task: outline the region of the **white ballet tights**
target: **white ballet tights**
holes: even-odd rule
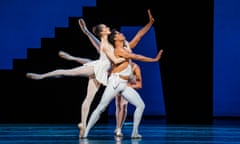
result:
[[[96,79],[94,78],[96,77],[89,77],[87,92],[87,94],[82,104],[81,111],[81,123],[84,129],[86,127],[86,123],[88,116],[90,107],[93,100],[97,91],[98,91],[100,87],[100,83],[98,83]]]
[[[43,79],[49,77],[67,76],[81,76],[88,77],[92,75],[94,75],[94,66],[90,65],[82,65],[84,66],[75,67],[77,68],[67,69],[59,69],[49,72],[42,74],[31,73],[27,73],[27,77],[34,79]]]
[[[125,80],[123,80],[118,77],[111,75],[109,78],[108,84],[106,87],[99,104],[98,105],[91,115],[84,133],[83,137],[87,137],[90,130],[99,119],[102,112],[104,112],[107,107],[111,101],[115,96],[119,93],[130,103],[134,105],[136,108],[134,113],[133,128],[131,137],[134,138],[139,138],[142,136],[138,134],[138,130],[139,126],[142,116],[145,106],[144,102],[143,101],[140,96],[135,89],[128,86],[127,85],[127,81]],[[115,87],[116,83],[117,81],[117,87]]]

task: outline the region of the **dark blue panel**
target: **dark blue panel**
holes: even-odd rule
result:
[[[0,34],[0,69],[12,69],[12,59],[17,58],[26,58],[26,49],[30,47],[33,48],[40,48],[40,39],[43,37],[54,37],[54,31],[55,27],[68,27],[68,18],[74,16],[82,16],[82,7],[85,4],[89,6],[91,5],[90,2],[95,5],[95,0],[88,1],[84,0],[42,0],[38,1],[26,0],[12,0],[8,1],[6,0],[0,2],[0,20],[1,18],[0,29],[1,33]]]
[[[216,0],[214,3],[214,75],[214,116],[240,116],[240,0]]]

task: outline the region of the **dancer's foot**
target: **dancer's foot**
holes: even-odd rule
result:
[[[42,79],[41,75],[39,74],[31,73],[27,73],[26,76],[28,78],[38,80]]]
[[[72,57],[67,53],[62,51],[59,51],[58,55],[62,58],[69,60],[71,60]]]
[[[80,130],[80,132],[79,137],[82,138],[87,138],[85,137],[84,136],[85,128],[82,123],[79,123],[78,126]]]
[[[141,139],[143,137],[139,134],[135,134],[130,137],[133,139]]]
[[[114,132],[116,137],[123,137],[123,135],[120,128],[117,128]]]

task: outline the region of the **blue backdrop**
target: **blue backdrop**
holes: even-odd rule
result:
[[[214,66],[213,70],[214,84],[213,96],[214,104],[213,111],[214,116],[240,116],[240,0],[215,0],[214,5],[214,57]]]
[[[26,49],[30,47],[32,48],[36,48],[40,47],[40,38],[45,37],[54,37],[54,27],[68,27],[68,16],[82,16],[82,6],[95,6],[95,0],[42,0],[38,1],[26,0],[2,0],[0,3],[0,20],[1,18],[0,29],[1,33],[0,34],[0,69],[12,69],[12,58],[26,58]]]

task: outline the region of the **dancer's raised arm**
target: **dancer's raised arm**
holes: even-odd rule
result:
[[[99,53],[100,50],[100,40],[96,37],[95,36],[95,35],[90,32],[87,27],[85,22],[81,17],[78,21],[80,27],[84,34],[87,35],[90,41]]]
[[[151,13],[150,9],[148,9],[148,13],[149,21],[144,27],[139,30],[133,38],[133,39],[129,41],[129,45],[131,49],[132,48],[136,47],[136,46],[143,36],[149,31],[155,20],[154,19]]]

